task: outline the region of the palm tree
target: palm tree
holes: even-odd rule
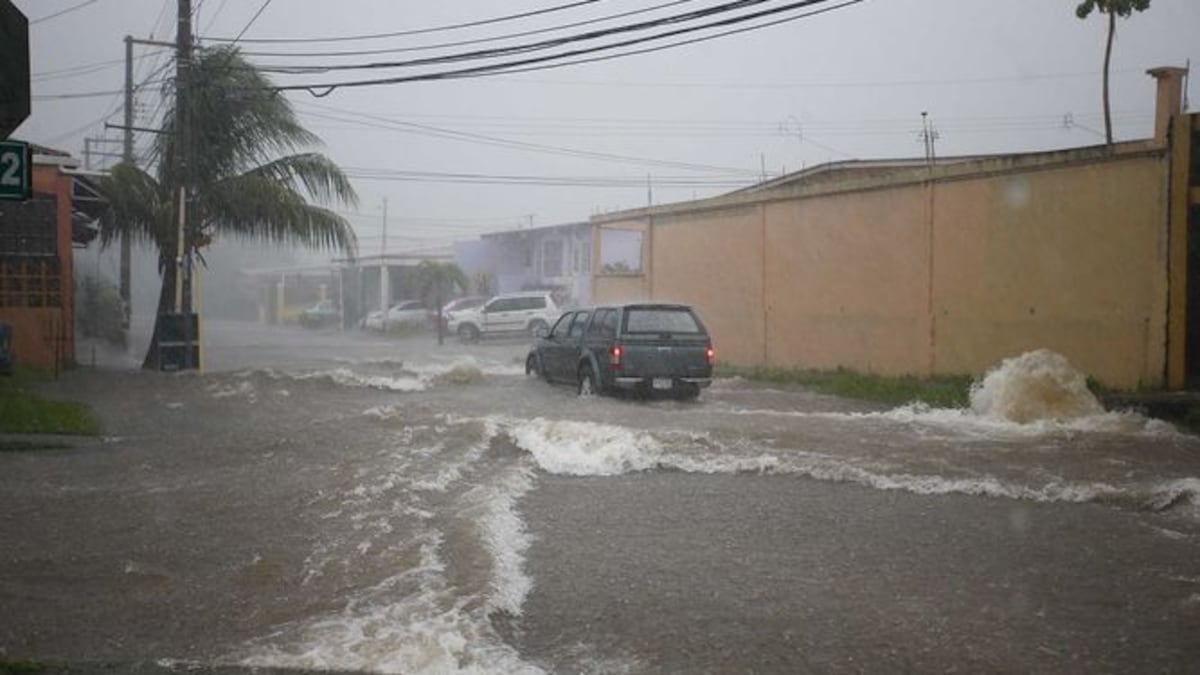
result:
[[[319,139],[300,125],[287,99],[270,89],[270,81],[242,58],[234,46],[198,50],[191,70],[189,139],[191,149],[186,179],[190,186],[187,226],[181,251],[188,260],[216,236],[336,249],[353,256],[357,240],[346,219],[309,201],[355,205],[358,199],[347,178],[331,160],[319,153],[300,150],[319,144]],[[176,261],[180,248],[174,195],[182,184],[176,159],[178,148],[174,110],[167,113],[162,131],[155,137],[154,156],[159,160],[156,177],[130,164],[118,164],[103,183],[112,208],[101,224],[104,243],[118,239],[124,231],[157,247],[162,284],[158,306],[159,317],[175,309]],[[142,367],[157,368],[160,328],[158,321]],[[190,311],[190,292],[184,291],[183,311]]]
[[[426,305],[436,307],[436,332],[439,346],[444,344],[444,324],[441,311],[446,300],[458,290],[465,292],[469,287],[468,277],[456,263],[424,260],[416,268],[419,292]]]
[[[1134,10],[1140,12],[1145,11],[1150,6],[1150,0],[1083,0],[1076,8],[1076,14],[1079,19],[1086,19],[1094,10],[1108,15],[1108,29],[1103,69],[1103,87],[1102,91],[1106,138],[1107,144],[1112,145],[1113,137],[1110,107],[1109,78],[1112,49],[1115,33],[1117,16],[1126,17],[1130,16]]]

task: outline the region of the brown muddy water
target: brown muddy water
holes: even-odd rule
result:
[[[731,379],[717,381],[696,403],[590,398],[525,377],[523,341],[437,347],[429,336],[400,339],[213,323],[208,329],[208,373],[179,375],[137,372],[121,358],[69,373],[47,390],[91,403],[105,423],[105,437],[63,450],[0,454],[0,660],[116,665],[113,669],[272,668],[404,673],[1049,672],[1189,672],[1200,658],[1200,441],[1158,421],[1077,404],[1038,416],[1029,382],[1061,367],[1047,354],[999,369],[971,410],[889,409]],[[997,411],[1004,405],[1022,410],[1019,423]]]

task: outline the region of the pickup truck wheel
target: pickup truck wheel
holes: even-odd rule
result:
[[[465,324],[458,327],[457,333],[461,342],[466,343],[470,343],[477,342],[480,337],[480,331],[474,326],[469,324]]]
[[[694,384],[688,383],[681,383],[675,393],[675,398],[680,401],[688,401],[695,400],[700,395],[700,387]]]
[[[578,395],[581,397],[591,397],[599,394],[600,390],[595,373],[591,366],[586,365],[580,368],[578,378]]]
[[[526,376],[531,376],[539,378],[543,377],[539,361],[536,354],[530,354],[527,358],[525,369]]]

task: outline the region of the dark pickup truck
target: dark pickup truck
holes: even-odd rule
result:
[[[711,382],[714,353],[710,336],[694,310],[690,306],[674,304],[628,304],[572,310],[564,313],[546,335],[539,338],[527,357],[526,372],[553,382],[575,383],[581,396],[622,390],[648,394],[668,394],[680,399],[693,399]]]

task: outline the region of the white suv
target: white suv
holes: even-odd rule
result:
[[[474,342],[483,337],[521,334],[535,336],[543,334],[562,313],[549,292],[523,292],[498,295],[480,307],[450,314],[447,318],[448,329],[465,342]]]

